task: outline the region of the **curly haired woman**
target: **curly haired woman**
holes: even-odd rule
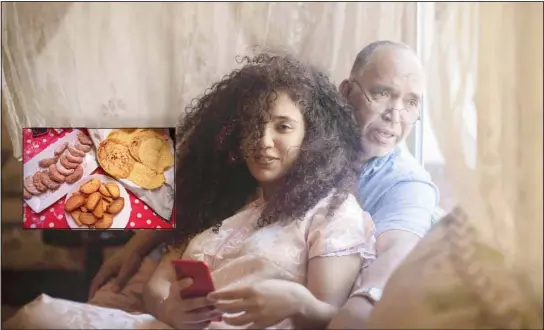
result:
[[[252,329],[272,326],[283,321],[278,327],[325,326],[335,312],[346,300],[362,263],[373,256],[373,223],[361,209],[350,191],[357,178],[357,170],[353,166],[360,152],[359,131],[350,107],[341,100],[334,86],[325,75],[289,57],[262,54],[252,59],[246,58],[247,64],[215,84],[190,109],[178,131],[177,140],[181,142],[176,165],[176,199],[179,210],[176,218],[185,220],[178,225],[180,237],[191,238],[183,254],[174,252],[162,260],[144,293],[146,308],[158,318],[176,328],[204,328],[217,313],[226,313],[222,319],[232,326],[251,325]],[[202,260],[209,265],[217,291],[206,297],[181,300],[181,293],[190,283],[189,279],[175,281],[171,258]],[[300,289],[301,285],[307,287],[313,296]]]
[[[336,312],[346,301],[361,267],[374,257],[373,222],[350,193],[358,175],[357,158],[360,153],[359,130],[351,109],[340,97],[335,87],[324,74],[290,57],[262,54],[253,58],[245,58],[246,64],[214,85],[199,99],[191,105],[178,130],[179,147],[176,157],[176,198],[178,239],[172,245],[177,247],[164,257],[149,280],[143,292],[144,309],[161,321],[177,329],[249,327],[310,328],[325,327]],[[174,258],[204,261],[208,264],[216,290],[206,297],[182,299],[182,291],[192,284],[189,278],[176,280],[171,262]],[[223,314],[223,322],[211,322],[219,314]]]

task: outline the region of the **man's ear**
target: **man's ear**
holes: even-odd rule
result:
[[[350,92],[350,85],[348,80],[346,79],[342,81],[339,87],[339,90],[342,96],[346,99],[348,99]]]

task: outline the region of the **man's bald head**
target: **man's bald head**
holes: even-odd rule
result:
[[[384,47],[395,49],[405,50],[411,52],[416,55],[412,48],[407,45],[403,43],[386,40],[379,40],[371,43],[364,47],[358,54],[355,60],[351,70],[351,75],[355,74],[365,67],[371,57],[377,49]]]
[[[419,111],[425,86],[425,73],[421,61],[413,50],[405,44],[389,41],[377,41],[366,46],[358,55],[355,61],[349,78],[343,81],[340,86],[341,93],[354,107],[361,128],[362,138],[362,144],[366,158],[382,156],[390,152],[395,146],[403,141],[410,132],[414,124],[419,118]]]

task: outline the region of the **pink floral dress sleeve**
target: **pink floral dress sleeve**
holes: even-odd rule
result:
[[[340,256],[355,254],[360,254],[363,260],[363,267],[366,267],[376,256],[374,232],[375,230],[373,222],[369,214],[361,209],[361,208],[353,195],[349,195],[345,201],[335,210],[332,216],[328,214],[329,207],[329,203],[321,203],[315,209],[311,217],[308,227],[308,260],[315,257]]]

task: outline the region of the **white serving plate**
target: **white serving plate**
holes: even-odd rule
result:
[[[78,185],[73,185],[71,189],[67,194],[64,202],[66,203],[67,199],[75,192],[79,190],[80,186],[86,182],[94,178],[98,179],[105,184],[111,182],[116,183],[120,190],[120,197],[123,197],[125,201],[125,205],[121,212],[113,216],[113,221],[112,226],[108,229],[125,229],[130,219],[131,211],[131,204],[130,197],[128,193],[124,187],[117,181],[109,176],[98,174],[93,175],[89,176]],[[69,213],[65,212],[65,216],[68,224],[70,228],[75,229],[84,229],[86,230],[93,229],[86,226],[78,226],[77,224]]]
[[[98,166],[96,159],[94,145],[90,152],[87,153],[83,161],[84,173],[81,179],[74,183],[73,184],[63,183],[60,188],[55,191],[49,190],[41,195],[35,196],[25,201],[28,206],[36,213],[39,213],[60,199],[75,186],[79,187],[82,181],[86,179]],[[74,129],[73,131],[49,146],[36,155],[23,166],[23,179],[39,170],[44,170],[39,165],[39,161],[43,159],[54,157],[54,152],[57,147],[66,142],[73,145],[78,140],[77,135],[80,130]]]

